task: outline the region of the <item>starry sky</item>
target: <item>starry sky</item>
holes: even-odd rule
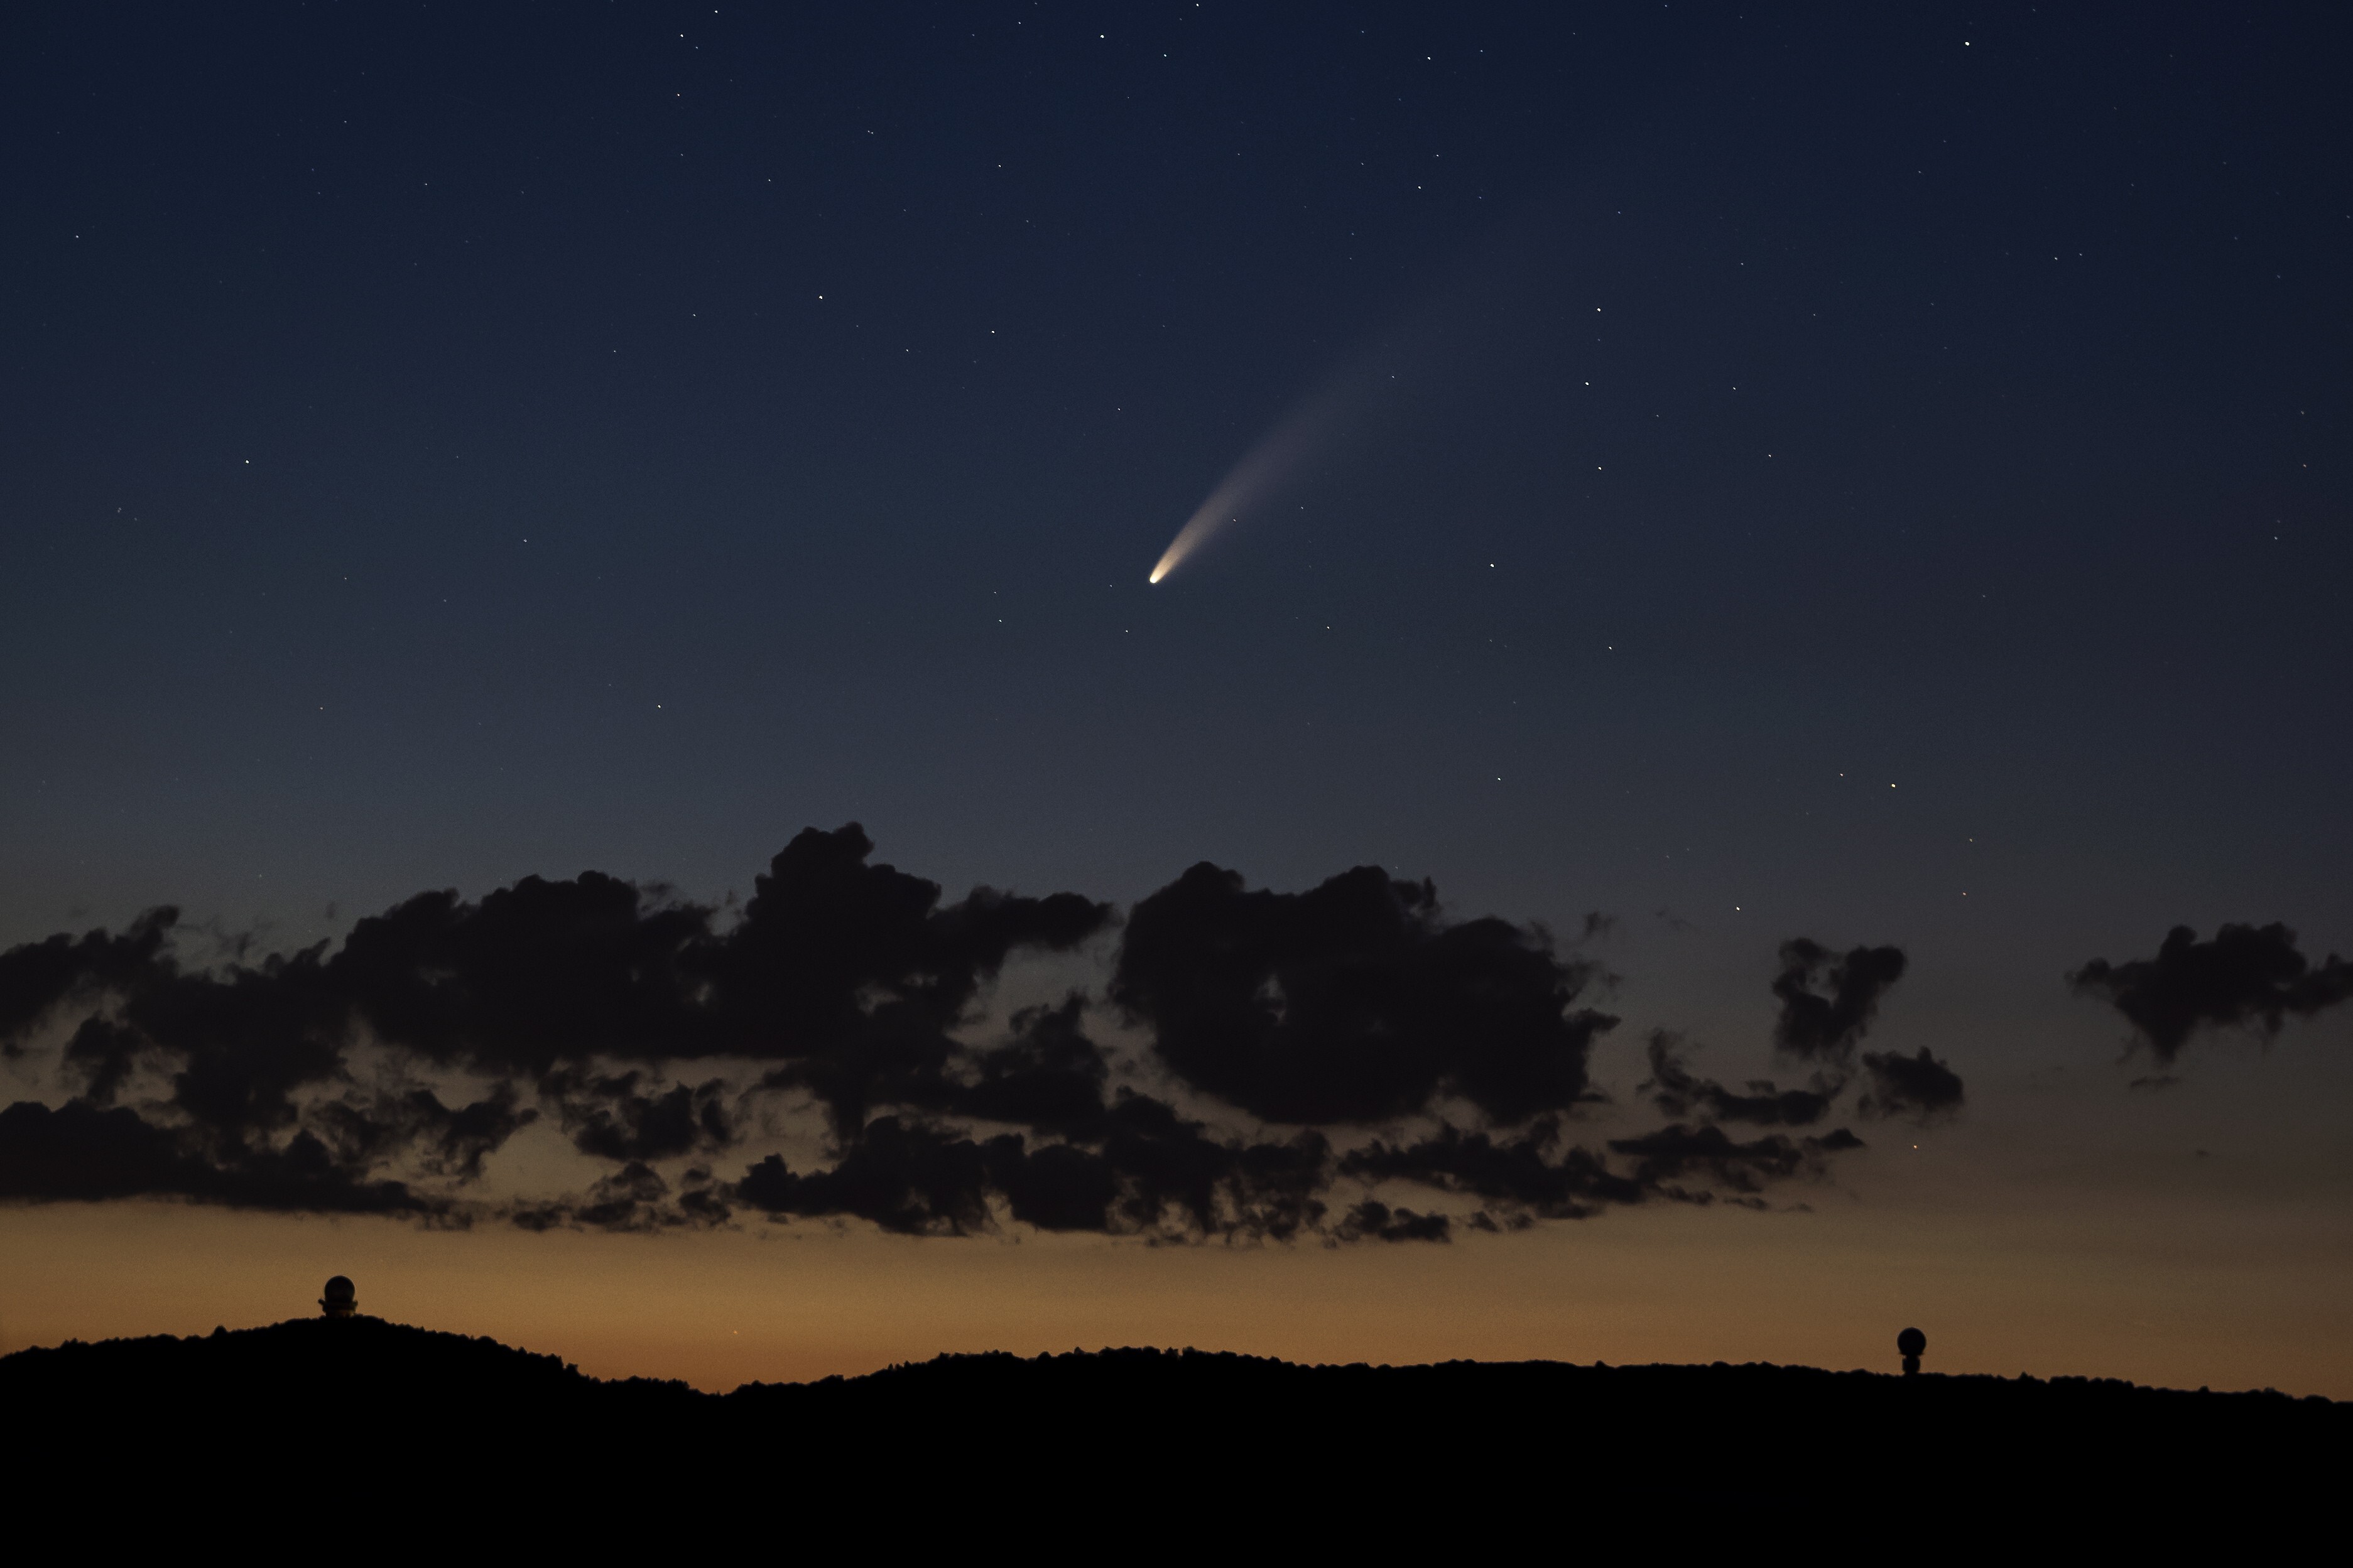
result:
[[[1593,1138],[1655,1098],[1654,1029],[1727,1084],[1792,1071],[1785,942],[1901,950],[1902,982],[1864,1000],[1873,1049],[1929,1053],[1968,1085],[1963,1104],[1851,1122],[1869,1144],[1773,1205],[1652,1203],[1440,1245],[1171,1244],[1003,1225],[962,1238],[745,1215],[694,1235],[270,1212],[238,1204],[35,1202],[0,1206],[0,1232],[51,1263],[0,1286],[0,1347],[298,1311],[327,1271],[352,1272],[372,1309],[717,1386],[952,1350],[1151,1342],[1369,1360],[1472,1354],[1878,1364],[1900,1318],[1923,1321],[1948,1366],[2353,1394],[2343,1302],[2353,1281],[2352,1014],[2316,990],[2193,1003],[2179,1038],[2072,974],[2154,958],[2171,927],[2284,923],[2314,972],[2353,943],[2352,531],[2353,203],[2344,18],[2331,7],[1196,5],[1087,5],[19,6],[0,26],[9,216],[0,253],[0,947],[182,910],[182,952],[238,964],[328,942],[417,893],[599,872],[723,912],[801,830],[861,824],[876,859],[941,885],[1100,900],[1113,924],[983,976],[969,1024],[1077,987],[1135,1049],[1168,1051],[1170,1016],[1112,1000],[1116,922],[1203,860],[1287,894],[1364,865],[1433,887],[1450,918],[1541,926],[1615,1026],[1593,1048]],[[1160,584],[1145,578],[1187,517],[1256,455],[1248,503]],[[9,1100],[66,1101],[37,1030],[0,1068]],[[1316,1121],[1229,1092],[1268,1127]]]

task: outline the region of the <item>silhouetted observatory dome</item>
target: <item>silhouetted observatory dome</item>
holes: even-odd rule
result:
[[[1896,1347],[1904,1359],[1903,1369],[1906,1375],[1916,1373],[1919,1368],[1919,1359],[1926,1348],[1926,1340],[1924,1332],[1915,1327],[1904,1329],[1899,1334]]]
[[[356,1311],[355,1286],[349,1278],[339,1275],[330,1279],[326,1283],[319,1304],[326,1316],[332,1318],[349,1318]]]

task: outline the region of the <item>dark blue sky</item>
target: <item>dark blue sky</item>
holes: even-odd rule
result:
[[[2033,980],[2182,921],[2290,918],[2322,942],[2347,931],[2348,293],[2353,257],[2341,21],[2327,7],[1864,7],[1792,19],[1752,7],[1247,7],[911,6],[856,14],[655,5],[23,9],[5,26],[7,148],[0,711],[1,923],[16,938],[172,898],[219,920],[319,931],[413,889],[597,867],[718,895],[807,823],[866,822],[885,858],[935,878],[1137,898],[1203,856],[1290,887],[1373,859],[1515,916],[1756,913],[1755,962],[1796,929],[2046,955]],[[1155,589],[1143,577],[1182,519],[1294,402],[1368,353],[1393,390],[1283,495]]]

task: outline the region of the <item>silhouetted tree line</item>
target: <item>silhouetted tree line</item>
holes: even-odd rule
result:
[[[2150,1510],[2242,1506],[2267,1518],[2331,1495],[2353,1435],[2353,1405],[2273,1394],[2182,1393],[2087,1378],[1902,1377],[1769,1365],[1638,1366],[1455,1363],[1414,1367],[1306,1366],[1233,1354],[1134,1349],[1045,1356],[954,1355],[860,1376],[702,1394],[679,1383],[594,1380],[553,1357],[364,1317],[19,1352],[0,1363],[19,1498],[98,1484],[162,1495],[261,1500],[396,1483],[426,1510],[470,1489],[502,1508],[554,1510],[576,1522],[595,1510],[782,1496],[834,1520],[847,1508],[914,1509],[984,1521],[1004,1508],[1032,1511],[1040,1531],[1092,1511],[1329,1510],[1341,1520],[1537,1517],[1677,1502],[1764,1518],[1833,1489],[1847,1508],[1926,1514],[2053,1510],[2143,1520]]]

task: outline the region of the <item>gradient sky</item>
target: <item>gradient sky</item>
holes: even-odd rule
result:
[[[719,905],[803,828],[861,822],[882,859],[961,895],[976,884],[1135,904],[1204,858],[1288,892],[1362,864],[1434,882],[1451,912],[1548,926],[1623,1022],[1595,1046],[1588,1142],[1649,1127],[1643,1037],[1672,1029],[1715,1078],[1803,1077],[1772,1057],[1778,949],[1791,937],[1903,949],[1871,1046],[1935,1055],[1968,1082],[1957,1114],[1848,1121],[1870,1144],[1757,1212],[1658,1202],[1442,1245],[1199,1244],[1029,1231],[922,1239],[813,1220],[654,1235],[289,1215],[151,1201],[0,1205],[0,1347],[284,1317],[346,1271],[370,1310],[716,1387],[964,1349],[1180,1342],[1328,1360],[1495,1356],[1884,1363],[1905,1321],[1928,1330],[1931,1366],[2353,1394],[2353,1008],[2195,1034],[2168,1067],[2070,972],[2153,955],[2171,926],[2285,922],[2311,960],[2353,949],[2352,672],[2350,28],[2333,6],[1909,7],[920,5],[845,11],[612,5],[19,6],[0,26],[8,216],[0,248],[0,947],[183,908],[188,957],[300,948],[417,893],[597,870]],[[1145,577],[1195,508],[1304,407],[1251,506],[1157,586]],[[1110,973],[1110,936],[1072,956],[1016,959],[975,1027]],[[55,1020],[0,1098],[63,1104]],[[1104,1005],[1102,1037],[1150,1045]]]

